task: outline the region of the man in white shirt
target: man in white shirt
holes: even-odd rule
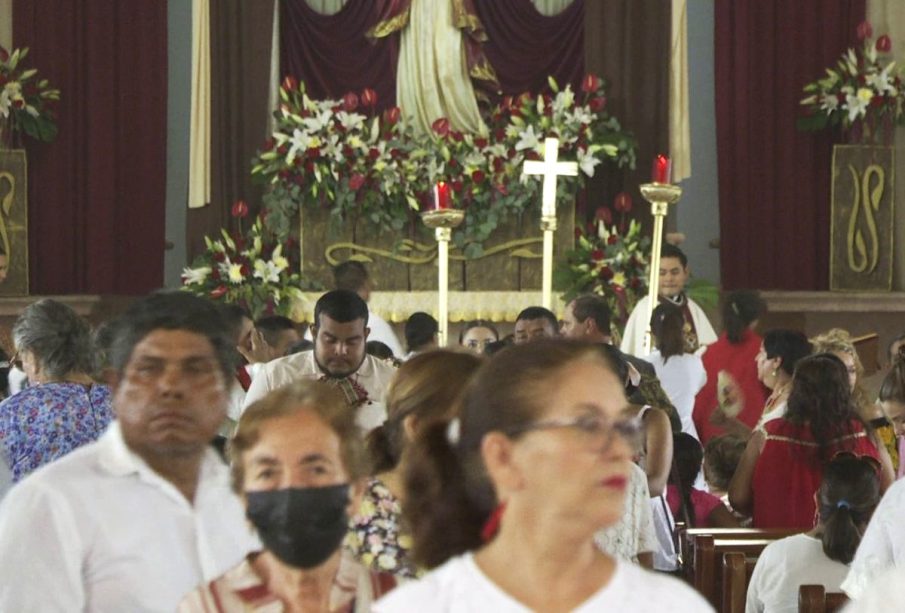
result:
[[[660,270],[658,291],[660,303],[670,303],[682,310],[685,321],[686,352],[701,354],[705,347],[717,340],[717,336],[703,309],[686,295],[684,290],[689,276],[687,256],[677,247],[668,243],[663,245],[659,266]],[[638,301],[627,322],[620,347],[623,352],[638,357],[645,357],[644,346],[645,336],[649,327],[648,314],[649,297],[645,296]]]
[[[355,292],[367,303],[374,287],[374,283],[363,263],[355,260],[348,260],[335,266],[333,270],[334,280],[334,288]],[[391,349],[395,357],[402,358],[405,352],[395,333],[390,325],[382,318],[368,308],[368,317],[367,322],[370,332],[368,340],[383,342]]]
[[[229,340],[220,313],[210,302],[183,292],[157,293],[134,304],[117,324],[111,350],[113,404],[117,419],[99,440],[43,467],[11,489],[0,508],[0,611],[88,611],[173,612],[185,593],[231,568],[258,545],[244,518],[243,504],[230,489],[228,470],[209,445],[226,413],[228,381],[232,375]]]
[[[357,293],[346,290],[334,290],[322,296],[315,305],[314,349],[276,359],[262,366],[254,378],[245,398],[245,407],[262,398],[269,392],[292,382],[304,379],[318,379],[334,384],[342,390],[351,409],[356,411],[358,424],[365,430],[374,429],[386,420],[385,396],[387,387],[395,371],[393,366],[366,353],[366,343],[369,338],[367,305]]]

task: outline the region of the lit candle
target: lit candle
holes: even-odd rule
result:
[[[450,208],[450,185],[443,181],[439,181],[434,188],[434,208],[437,210],[446,209]]]
[[[671,183],[671,160],[666,155],[658,154],[654,159],[652,169],[652,182],[656,183],[667,184]]]

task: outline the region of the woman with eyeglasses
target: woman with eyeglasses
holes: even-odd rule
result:
[[[376,612],[415,611],[574,611],[619,610],[642,611],[708,611],[712,608],[687,585],[603,554],[594,544],[595,532],[621,519],[638,422],[625,416],[626,399],[612,360],[590,344],[544,340],[503,350],[480,369],[464,394],[458,420],[425,429],[416,440],[406,478],[407,501],[403,509],[413,532],[415,562],[434,570],[419,581],[401,586],[374,606]]]
[[[880,499],[879,464],[872,457],[859,457],[849,453],[840,453],[825,468],[822,482],[815,495],[817,502],[817,513],[814,527],[808,531],[778,540],[768,545],[759,556],[748,587],[746,613],[760,613],[764,611],[798,611],[799,585],[822,584],[827,592],[839,592],[864,532]]]
[[[467,322],[463,327],[459,335],[459,345],[476,354],[483,355],[488,345],[499,340],[499,333],[493,324],[484,320],[479,319]]]
[[[94,371],[94,359],[89,325],[69,307],[51,299],[43,299],[27,307],[14,324],[12,334],[16,349],[11,363],[26,373],[30,386],[0,403],[0,459],[11,470],[13,482],[17,482],[39,467],[97,439],[113,419],[110,390],[107,386],[96,383],[91,375]]]
[[[839,358],[829,353],[821,353],[802,359],[797,363],[791,383],[786,414],[765,424],[763,431],[754,431],[729,487],[729,500],[735,511],[751,514],[753,528],[794,528],[805,530],[812,527],[816,509],[814,494],[820,484],[825,464],[838,452],[845,451],[872,457],[882,462],[881,488],[885,489],[893,480],[892,465],[881,443],[873,438],[859,416],[853,402],[846,368]]]

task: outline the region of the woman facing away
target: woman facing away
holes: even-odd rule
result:
[[[766,423],[763,431],[756,431],[748,442],[744,455],[730,484],[729,497],[734,510],[752,515],[752,526],[758,528],[790,528],[807,529],[812,526],[816,507],[813,495],[821,483],[824,465],[839,451],[846,451],[875,458],[882,463],[881,488],[885,489],[893,480],[893,471],[886,450],[870,437],[853,404],[845,366],[835,355],[823,353],[805,358],[796,367],[788,400],[788,410],[784,416]]]
[[[748,587],[746,613],[794,613],[798,611],[798,594],[800,585],[822,584],[827,592],[839,592],[870,518],[880,499],[879,466],[873,458],[841,453],[827,464],[820,487],[814,496],[817,508],[816,525],[807,532],[778,540],[768,545],[759,556]]]
[[[387,421],[370,433],[367,440],[372,476],[366,483],[363,499],[352,521],[346,545],[364,565],[376,571],[387,572],[403,578],[414,578],[418,573],[410,558],[411,538],[402,515],[405,493],[402,476],[411,442],[419,430],[438,420],[448,421],[454,417],[455,402],[470,378],[481,364],[481,358],[470,353],[437,350],[414,356],[402,365],[396,373],[387,392]]]
[[[94,359],[89,325],[69,307],[51,299],[43,299],[27,307],[16,321],[12,330],[16,351],[11,362],[27,374],[31,386],[0,403],[0,461],[10,469],[13,482],[17,482],[39,467],[97,439],[113,419],[110,388],[93,381]]]
[[[742,411],[735,417],[750,430],[756,425],[762,413],[767,397],[767,389],[759,379],[755,358],[761,348],[762,338],[754,330],[759,320],[766,312],[768,306],[757,291],[737,290],[728,294],[723,301],[721,311],[724,328],[717,341],[708,346],[701,357],[707,378],[705,385],[696,395],[693,413],[695,426],[702,444],[706,445],[709,440],[726,432],[724,428],[713,423],[710,418],[718,408],[718,379],[721,372],[737,387]]]
[[[418,582],[408,583],[374,605],[377,612],[414,611],[593,611],[604,610],[657,611],[708,611],[711,607],[687,585],[603,554],[594,544],[594,533],[620,519],[628,480],[636,422],[624,414],[626,399],[613,363],[595,347],[582,343],[543,340],[501,351],[481,369],[463,396],[458,421],[428,427],[416,440],[406,479],[407,504],[404,509],[413,531],[415,561],[434,570]]]
[[[695,438],[699,438],[692,416],[696,395],[706,382],[707,376],[701,358],[693,352],[686,352],[684,329],[685,324],[684,315],[681,309],[671,304],[661,304],[654,309],[651,319],[651,329],[655,339],[656,349],[644,359],[653,364],[658,378],[664,390],[677,411],[681,421],[682,431],[689,434]]]
[[[739,527],[739,522],[717,496],[696,488],[695,483],[702,469],[704,451],[699,442],[692,436],[684,432],[675,434],[673,438],[674,469],[670,477],[670,483],[667,488],[667,499],[672,515],[678,520],[685,520],[688,527]]]
[[[367,465],[364,446],[354,413],[349,411],[341,391],[322,382],[306,380],[277,389],[253,404],[242,414],[229,448],[234,488],[245,503],[247,516],[257,530],[264,547],[218,578],[188,595],[180,605],[179,612],[238,612],[254,610],[280,611],[364,613],[371,610],[372,601],[396,585],[392,575],[370,572],[341,547],[348,530],[349,518],[361,497]]]

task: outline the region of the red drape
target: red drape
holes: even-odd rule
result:
[[[795,0],[735,0],[715,3],[715,77],[721,240],[721,277],[724,288],[755,287],[763,289],[820,290],[828,287],[830,215],[830,174],[832,135],[797,132],[794,123],[800,112],[803,85],[820,77],[848,46],[855,44],[855,27],[865,16],[865,0]]]
[[[163,281],[165,194],[167,71],[167,3],[154,0],[72,2],[67,0],[21,0],[14,2],[14,44],[31,48],[28,62],[61,91],[58,140],[50,144],[29,144],[29,256],[31,293],[46,294],[84,293],[139,294],[160,286]]]
[[[571,82],[574,88],[579,85],[584,71],[584,0],[576,0],[558,15],[546,16],[539,13],[530,0],[475,0],[474,4],[488,37],[483,50],[496,72],[504,94],[519,94],[526,91],[537,92],[547,90],[547,76],[553,76],[561,86]]]
[[[378,110],[395,105],[396,95],[396,69],[398,54],[398,32],[377,40],[369,40],[365,34],[374,26],[396,12],[399,0],[348,0],[341,10],[333,15],[324,15],[314,10],[303,0],[282,0],[280,19],[281,51],[281,70],[284,75],[292,75],[305,83],[311,96],[318,99],[340,97],[348,91],[360,92],[364,88],[373,88],[378,94]]]

